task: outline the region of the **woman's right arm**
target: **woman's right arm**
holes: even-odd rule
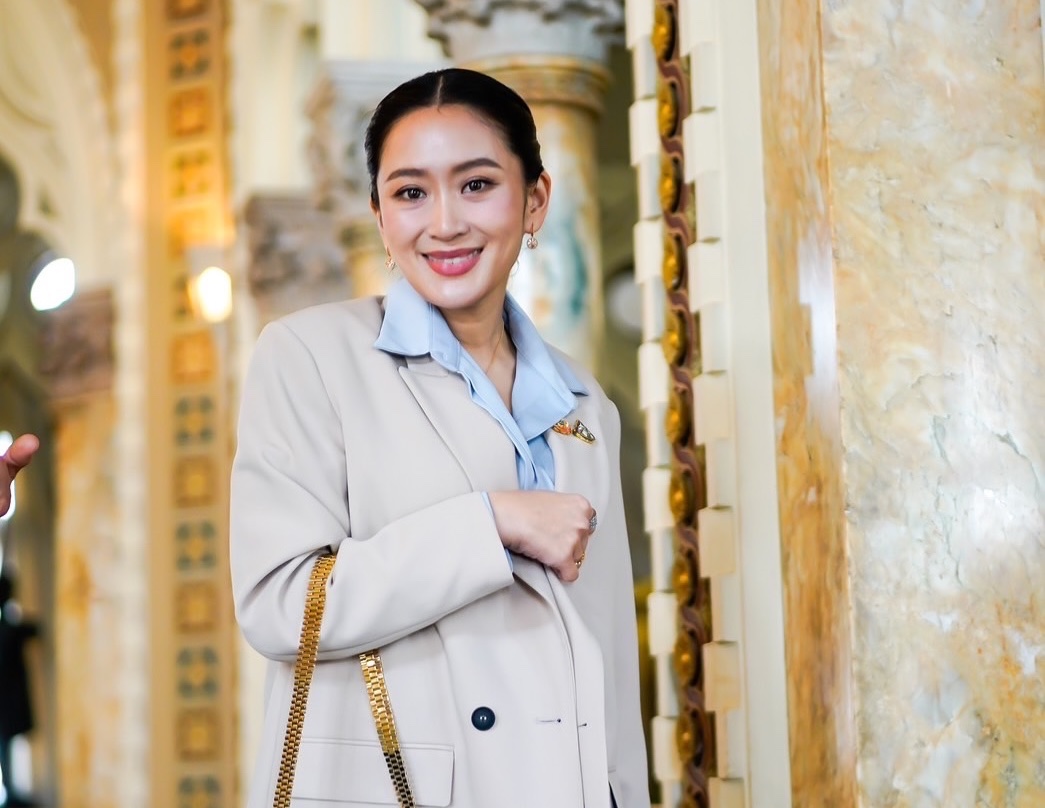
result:
[[[353,536],[348,505],[346,454],[340,420],[310,350],[285,323],[267,325],[258,340],[244,384],[231,486],[231,570],[237,619],[248,642],[264,656],[291,661],[296,655],[308,581],[315,557],[334,549],[338,557],[330,580],[320,642],[320,657],[326,659],[352,656],[393,641],[434,623],[440,618],[512,583],[512,575],[492,513],[479,493],[468,493],[432,505],[389,523],[372,536]]]

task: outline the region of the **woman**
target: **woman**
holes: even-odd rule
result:
[[[403,275],[384,297],[316,306],[268,326],[259,338],[245,385],[232,485],[232,571],[238,620],[248,641],[272,661],[262,746],[249,806],[268,805],[274,789],[310,568],[318,554],[336,550],[294,789],[295,805],[386,805],[395,803],[356,655],[379,647],[410,784],[418,805],[477,808],[646,808],[649,804],[639,702],[633,590],[619,476],[619,415],[591,375],[543,341],[505,288],[524,239],[532,249],[548,209],[551,181],[542,166],[532,113],[518,94],[481,73],[451,68],[412,79],[389,94],[376,109],[366,135],[372,206],[389,257]]]

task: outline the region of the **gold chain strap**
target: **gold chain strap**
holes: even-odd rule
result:
[[[274,808],[290,808],[291,794],[303,727],[307,700],[318,652],[320,630],[326,597],[326,582],[334,566],[336,555],[328,554],[319,557],[314,564],[309,583],[297,657],[294,672],[294,684],[273,804]],[[360,654],[359,658],[365,680],[372,713],[395,792],[402,808],[415,808],[406,773],[378,650]]]
[[[335,562],[335,555],[324,555],[317,559],[312,571],[308,588],[297,657],[294,670],[294,684],[273,805],[276,808],[289,808],[297,759],[300,745],[308,695],[318,651],[320,630],[326,595],[326,582]]]
[[[416,808],[407,777],[404,760],[399,745],[395,722],[388,694],[379,653],[377,650],[361,654],[359,658],[369,698],[371,710],[380,740],[386,763],[401,808]]]

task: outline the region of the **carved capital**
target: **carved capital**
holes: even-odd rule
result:
[[[302,289],[344,282],[344,257],[336,239],[334,222],[330,213],[319,210],[303,197],[287,195],[255,195],[248,200],[244,213],[249,254],[247,276],[249,289],[256,298],[283,294],[290,287],[297,290],[295,297]]]
[[[55,400],[74,398],[85,394],[111,390],[114,367],[113,336],[114,313],[111,290],[103,289],[80,293],[58,309],[48,312],[42,317],[40,373]]]
[[[598,117],[603,112],[605,93],[610,80],[609,70],[590,60],[542,55],[529,55],[492,58],[471,63],[471,67],[494,77],[511,87],[525,99],[531,106],[539,104],[556,104],[583,109]]]
[[[247,272],[248,285],[257,307],[258,318],[261,325],[298,309],[351,296],[352,288],[345,270],[345,254],[337,239],[338,226],[330,212],[317,209],[305,195],[255,195],[249,199],[244,212],[249,256]]]
[[[515,54],[552,54],[582,58],[601,63],[606,61],[608,46],[624,41],[624,0],[415,0],[429,13],[429,36],[441,42],[455,61],[466,63]]]
[[[406,80],[441,66],[401,62],[389,63],[362,61],[331,61],[325,64],[323,73],[313,90],[305,110],[312,123],[307,148],[308,161],[313,176],[315,205],[322,210],[330,211],[340,226],[349,226],[371,217],[369,201],[369,179],[366,166],[364,145],[365,131],[373,110],[384,95]]]

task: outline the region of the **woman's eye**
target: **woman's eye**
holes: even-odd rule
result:
[[[420,200],[423,196],[423,192],[420,188],[414,187],[408,187],[398,192],[396,196],[412,201]]]
[[[466,184],[465,189],[470,192],[479,192],[485,189],[489,184],[488,180],[480,179],[471,179]]]

